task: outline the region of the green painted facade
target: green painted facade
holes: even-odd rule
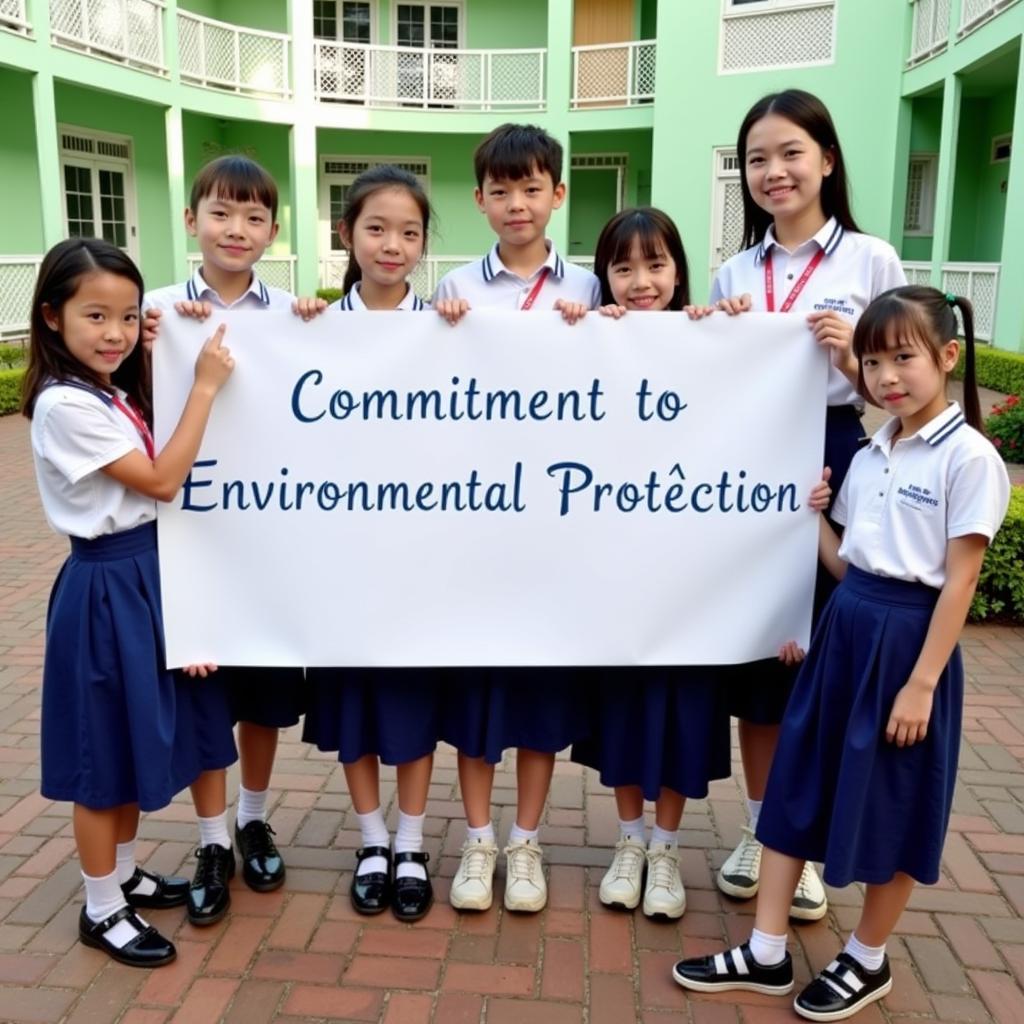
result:
[[[491,244],[486,222],[473,205],[472,150],[487,130],[507,119],[540,123],[565,143],[569,199],[549,229],[559,247],[575,258],[591,256],[601,225],[618,205],[654,202],[677,219],[689,255],[694,296],[706,295],[723,234],[722,194],[730,186],[719,162],[749,105],[765,92],[796,85],[816,93],[826,101],[839,128],[853,186],[855,215],[864,229],[890,239],[907,261],[941,284],[950,264],[998,266],[1000,286],[991,340],[1001,347],[1024,350],[1024,306],[1013,283],[1024,280],[1024,159],[993,160],[994,139],[1024,140],[1024,0],[993,0],[991,17],[960,33],[962,0],[952,0],[948,33],[927,58],[910,64],[915,5],[889,0],[763,0],[732,8],[732,0],[637,0],[631,5],[633,39],[657,42],[657,82],[653,99],[586,102],[600,87],[585,87],[574,110],[574,4],[568,0],[460,0],[460,47],[466,50],[545,50],[543,109],[475,110],[401,102],[368,106],[359,100],[316,99],[312,0],[168,0],[162,14],[165,71],[152,73],[104,52],[77,52],[52,40],[49,0],[27,0],[28,31],[0,29],[0,87],[10,113],[0,150],[0,178],[13,183],[16,198],[0,236],[0,256],[37,256],[66,232],[58,125],[129,138],[136,253],[152,286],[182,278],[192,244],[181,224],[190,179],[204,162],[223,152],[244,151],[264,164],[280,184],[280,232],[269,256],[295,255],[297,291],[309,294],[320,282],[325,233],[321,161],[393,158],[425,161],[436,222],[429,253],[438,256],[473,256]],[[190,55],[179,53],[178,11],[288,37],[288,96],[262,97],[228,86],[190,84],[181,77]],[[925,231],[904,232],[909,160],[933,155],[929,185],[934,214]],[[808,52],[809,38],[773,40],[771,20],[785,15],[831,24],[834,34],[825,61]],[[371,7],[373,44],[394,45],[396,0],[374,0]],[[606,77],[624,87],[625,47],[606,64]],[[754,30],[756,47],[730,42],[747,28]],[[381,88],[409,88],[398,71]],[[568,169],[572,157],[587,165]]]

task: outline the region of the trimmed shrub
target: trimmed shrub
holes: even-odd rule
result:
[[[25,358],[25,351],[21,344],[11,344],[0,344],[0,367],[7,369],[11,369],[23,365]]]
[[[343,297],[344,293],[341,289],[333,288],[323,288],[316,291],[316,296],[323,299],[330,303],[332,303]]]
[[[1024,355],[1003,350],[978,345],[975,350],[977,382],[979,386],[1007,394],[1024,395]],[[953,375],[962,379],[964,355],[962,351],[958,366]]]
[[[0,370],[0,416],[19,412],[21,402],[22,382],[26,371],[21,368],[10,370]]]
[[[1011,618],[1024,623],[1024,486],[1016,486],[1011,489],[1009,510],[1001,528],[987,552],[969,614],[971,621],[982,621],[992,618]]]

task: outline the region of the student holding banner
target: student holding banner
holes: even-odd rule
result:
[[[749,111],[741,125],[737,144],[744,204],[743,250],[720,267],[713,284],[711,301],[724,311],[803,311],[815,339],[833,352],[829,374],[824,464],[831,468],[833,490],[837,494],[861,439],[863,400],[857,390],[857,364],[850,351],[854,325],[872,299],[888,289],[907,283],[898,255],[889,243],[860,232],[851,213],[842,151],[830,114],[818,97],[793,89],[763,97]],[[757,895],[761,847],[754,836],[782,717],[793,683],[793,670],[773,660],[737,666],[730,686],[733,714],[737,718],[751,824],[716,876],[719,889],[734,898],[747,899]],[[827,911],[826,893],[812,865],[806,865],[791,906],[792,917],[819,920]],[[820,570],[815,604],[819,609],[835,584]]]

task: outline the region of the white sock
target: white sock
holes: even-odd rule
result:
[[[118,880],[118,873],[116,869],[105,876],[95,877],[89,876],[82,872],[86,893],[86,916],[94,922],[102,921],[126,905],[126,901]],[[139,931],[126,920],[119,922],[105,934],[105,939],[118,948],[121,948],[138,935]]]
[[[490,822],[486,825],[478,828],[467,825],[467,841],[479,841],[491,844],[496,843],[496,836],[493,824]]]
[[[747,805],[748,813],[750,820],[750,827],[752,831],[756,832],[763,801],[759,800],[753,800],[748,797],[746,801]]]
[[[241,830],[252,821],[265,822],[268,790],[252,791],[240,785],[236,817],[237,828]]]
[[[674,847],[678,842],[678,830],[666,830],[655,824],[652,830],[651,839],[651,845],[659,843]]]
[[[884,961],[886,946],[872,947],[865,945],[858,940],[855,933],[851,933],[850,937],[845,946],[844,951],[869,971],[876,971],[880,969]]]
[[[762,966],[773,966],[783,961],[786,953],[787,935],[771,935],[753,928],[749,942],[749,947],[754,960]]]
[[[373,846],[386,847],[390,846],[390,838],[380,805],[379,806],[373,810],[364,814],[354,813],[360,827],[363,848]],[[357,867],[357,875],[363,875],[371,873],[387,873],[387,860],[381,856],[372,856],[362,860]]]
[[[642,815],[635,819],[629,820],[619,819],[620,833],[620,839],[630,839],[638,841],[641,843],[645,842],[645,829],[643,816]]]
[[[416,815],[409,815],[399,809],[399,818],[395,841],[395,852],[421,852],[423,847],[423,828],[426,814]],[[425,880],[427,876],[425,865],[413,862],[403,862],[396,867],[395,878],[412,877]]]
[[[516,822],[510,830],[509,839],[509,843],[532,841],[536,841],[539,834],[539,829],[528,830],[521,828]]]
[[[226,811],[211,817],[197,817],[200,834],[200,846],[205,847],[215,843],[225,849],[231,849],[231,843],[227,827]]]
[[[116,868],[119,885],[124,885],[133,877],[136,867],[135,849],[137,840],[133,839],[125,843],[116,844]],[[148,877],[142,877],[139,881],[130,891],[132,895],[152,895],[156,890],[156,883]]]

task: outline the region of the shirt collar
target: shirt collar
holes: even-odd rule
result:
[[[223,301],[219,295],[205,280],[201,272],[201,267],[197,267],[195,272],[186,284],[186,295],[188,299],[193,301],[200,300],[208,293],[213,296],[223,305]],[[247,290],[233,305],[237,305],[244,299],[246,294],[254,294],[261,304],[268,307],[270,303],[270,296],[266,286],[253,271],[250,284]]]
[[[498,274],[505,273],[517,277],[502,262],[499,255],[499,243],[496,242],[490,251],[483,258],[481,262],[481,271],[484,282],[491,282]],[[548,251],[547,257],[538,273],[546,266],[553,276],[560,279],[564,277],[565,271],[564,261],[557,251],[551,239],[545,241]]]
[[[950,403],[944,411],[920,428],[912,437],[920,439],[932,447],[936,447],[946,440],[967,422],[958,402],[954,401]],[[900,421],[895,417],[885,423],[872,437],[870,443],[870,447],[885,448],[891,447],[891,440]]]
[[[845,232],[844,228],[838,222],[835,217],[831,217],[815,235],[804,244],[814,243],[828,256],[832,254],[838,246]],[[770,250],[775,246],[780,245],[774,234],[774,225],[769,225],[756,254],[756,262],[763,262]]]
[[[360,290],[360,282],[357,281],[349,291],[340,301],[340,309],[348,311],[358,311],[367,309],[361,297]],[[425,308],[425,304],[415,293],[411,285],[407,284],[406,294],[396,308],[398,310],[418,311]]]

